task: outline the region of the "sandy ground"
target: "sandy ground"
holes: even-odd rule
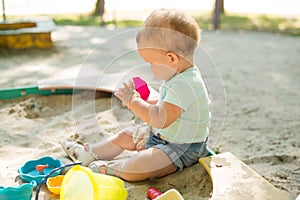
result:
[[[204,66],[212,67],[203,69],[206,78],[215,102],[215,115],[209,143],[213,149],[222,152],[231,152],[251,167],[276,187],[293,199],[300,193],[300,122],[300,87],[299,83],[300,71],[299,64],[300,38],[268,33],[254,32],[217,32],[203,31],[202,36],[202,47],[210,57],[204,55]],[[47,155],[62,159],[64,163],[70,162],[65,156],[57,141],[70,138],[77,132],[81,135],[80,139],[85,142],[93,142],[116,133],[121,127],[131,125],[131,114],[119,106],[113,98],[107,97],[99,94],[97,98],[87,98],[91,92],[85,92],[74,95],[64,95],[44,97],[34,96],[11,100],[0,101],[0,186],[15,186],[20,184],[17,169],[27,161]],[[121,33],[128,30],[115,30],[93,27],[60,26],[53,34],[54,48],[47,50],[39,50],[35,49],[16,51],[1,49],[0,56],[1,88],[34,85],[41,79],[52,79],[74,77],[85,68],[103,71],[103,62],[132,49],[127,45],[132,42],[121,37],[106,42],[107,45],[97,46],[114,34]],[[153,185],[164,191],[171,188],[175,188],[181,192],[186,199],[209,199],[212,188],[211,183],[207,174],[199,164],[164,178],[135,183],[125,183],[129,193],[129,199],[146,199],[145,191]],[[140,62],[136,56],[129,53],[121,62],[115,62],[121,68],[111,67],[111,73],[126,72],[133,63]],[[52,195],[44,188],[42,193],[43,199],[59,199]],[[96,119],[97,125],[93,123],[91,119]],[[224,126],[222,124],[226,110]],[[208,75],[213,74],[213,78]]]

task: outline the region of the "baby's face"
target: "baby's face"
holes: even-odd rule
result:
[[[144,60],[144,61],[149,63],[151,67],[151,69],[155,77],[161,80],[165,80],[167,81],[171,79],[177,72],[177,68],[172,63],[168,55],[168,52],[163,50],[150,48],[142,48],[138,50],[138,51],[140,55]]]

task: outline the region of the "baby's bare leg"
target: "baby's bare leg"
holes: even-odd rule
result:
[[[121,131],[116,135],[104,140],[90,146],[93,148],[93,152],[97,155],[99,160],[110,160],[121,154],[124,150],[130,150],[132,151],[137,150],[136,143],[133,142],[133,141],[132,135],[134,130],[135,132],[135,128],[126,128],[128,129],[124,129]],[[139,138],[138,141],[141,141],[141,138]]]
[[[125,180],[130,181],[138,181],[147,179],[153,177],[160,177],[173,173],[177,170],[175,165],[174,165],[172,161],[166,153],[159,149],[153,148],[149,148],[149,149],[141,151],[126,161],[120,168],[120,177]]]

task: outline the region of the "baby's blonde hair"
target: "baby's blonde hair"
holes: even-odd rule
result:
[[[153,11],[145,21],[142,28],[139,32],[137,36],[137,43],[145,42],[149,45],[150,43],[154,48],[158,48],[174,52],[182,56],[187,56],[193,54],[195,49],[200,41],[200,29],[198,24],[195,19],[182,11],[175,9],[160,9]]]

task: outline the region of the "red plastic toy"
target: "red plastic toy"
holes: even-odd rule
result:
[[[151,200],[152,200],[161,195],[163,193],[160,191],[155,187],[152,187],[148,189],[147,192],[147,197]]]

